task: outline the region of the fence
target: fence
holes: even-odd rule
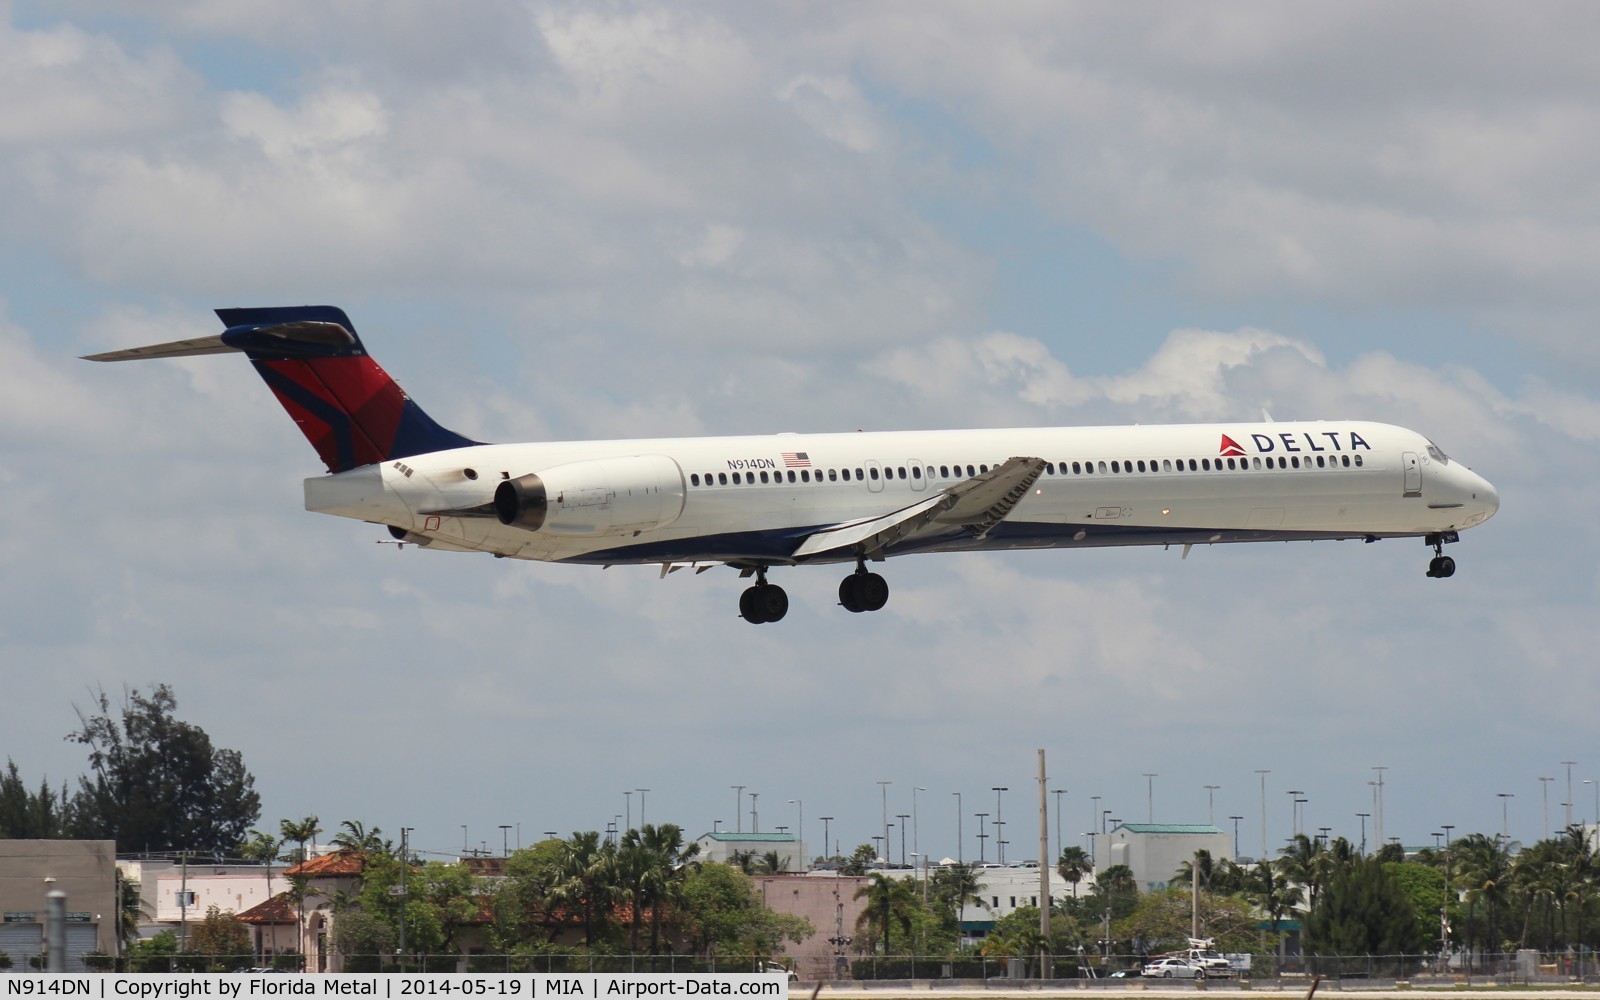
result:
[[[1405,955],[1249,955],[1249,968],[1233,970],[1228,976],[1257,984],[1320,978],[1334,985],[1344,981],[1498,985],[1573,983],[1600,984],[1600,953],[1586,949],[1556,953],[1528,951],[1501,954]],[[410,955],[331,955],[329,966],[346,972],[515,973],[662,973],[691,974],[762,971],[769,963],[746,956],[724,958],[650,954]],[[779,960],[783,967],[795,967],[802,979],[865,980],[946,980],[1039,979],[1039,957],[985,956],[965,953],[950,955],[847,956],[842,963],[828,955]],[[291,953],[262,959],[254,954],[219,956],[183,954],[115,958],[91,953],[83,958],[87,971],[158,972],[225,972],[265,968],[283,972],[302,972],[302,956]],[[1106,980],[1112,983],[1137,976],[1148,956],[1071,953],[1051,956],[1051,980]],[[15,973],[37,971],[43,964],[27,958],[6,970]]]

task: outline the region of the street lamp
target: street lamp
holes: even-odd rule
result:
[[[1508,810],[1507,806],[1509,798],[1514,797],[1514,793],[1508,793],[1502,792],[1495,794],[1502,799],[1502,838],[1509,848],[1508,819]]]
[[[887,808],[887,787],[893,782],[888,780],[880,780],[876,782],[880,785],[882,796],[882,814],[883,838],[886,845],[888,844],[888,832],[889,826]]]
[[[1366,821],[1370,814],[1364,812],[1360,812],[1356,814],[1360,819],[1361,823],[1361,844],[1359,853],[1364,856],[1366,845]]]
[[[751,799],[752,805],[750,813],[752,818],[752,834],[759,833],[759,817],[757,807],[757,801],[759,793],[752,791],[749,796]]]
[[[830,852],[829,842],[830,830],[830,824],[834,817],[830,816],[823,816],[819,818],[825,823],[824,847],[823,854],[823,858],[831,858],[834,856]]]
[[[747,786],[741,785],[730,785],[736,792],[736,807],[735,811],[736,823],[736,833],[742,832],[742,797],[743,789]]]
[[[1236,859],[1240,856],[1239,835],[1239,822],[1245,817],[1236,815],[1228,817],[1233,821],[1234,827],[1234,858]]]
[[[980,821],[980,831],[976,838],[980,840],[980,857],[979,861],[980,867],[985,863],[985,842],[988,836],[984,831],[984,822],[989,813],[985,812],[979,812],[975,814]]]
[[[797,842],[796,846],[797,854],[804,850],[803,834],[803,801],[799,799],[788,800],[789,804],[797,804]],[[805,866],[804,870],[809,870],[810,866],[808,857],[802,857],[801,860]]]
[[[624,790],[625,802],[625,821],[628,828],[632,829],[631,816],[631,800],[632,790]]]
[[[1451,824],[1443,824],[1442,829],[1444,833],[1444,897],[1441,903],[1441,938],[1444,954],[1449,955],[1449,937],[1448,902],[1450,898],[1450,890],[1451,832],[1455,826]]]
[[[896,814],[896,818],[900,821],[902,854],[902,865],[906,864],[907,860],[906,847],[906,828],[905,819],[910,818],[908,814]]]
[[[641,828],[646,824],[646,805],[645,794],[651,790],[647,788],[637,788],[634,790],[639,793],[641,798],[640,823]]]
[[[1541,832],[1541,839],[1549,839],[1550,833],[1548,809],[1548,792],[1549,782],[1554,781],[1553,777],[1540,776],[1538,779],[1541,784],[1543,795],[1543,828]]]
[[[997,806],[994,816],[995,835],[997,842],[997,862],[1004,865],[1004,852],[1000,828],[1003,824],[1002,799],[1003,793],[1008,790],[1009,786],[992,786],[991,790],[995,791],[997,796]]]
[[[1208,824],[1214,825],[1214,791],[1220,788],[1220,785],[1208,784],[1204,786],[1208,792]]]
[[[1052,792],[1056,797],[1057,852],[1064,850],[1064,842],[1061,831],[1062,823],[1062,816],[1061,795],[1066,793],[1067,789],[1053,789]],[[1045,863],[1049,860],[1045,858]]]
[[[1584,779],[1582,783],[1594,785],[1596,810],[1595,808],[1595,824],[1600,828],[1600,780],[1590,779]]]
[[[958,864],[964,864],[964,841],[962,827],[963,820],[962,811],[962,793],[958,791],[951,793],[957,798],[958,848],[958,855],[957,860]],[[1597,791],[1597,802],[1600,802],[1600,791]]]
[[[919,826],[917,802],[917,793],[921,791],[926,791],[926,787],[914,786],[913,790],[912,835],[913,854],[920,852],[919,837]]]
[[[1570,828],[1572,825],[1572,805],[1573,801],[1572,788],[1572,773],[1571,768],[1578,762],[1569,760],[1560,761],[1566,768],[1567,798],[1566,827]]]
[[[503,835],[503,857],[509,857],[509,832],[511,828],[511,824],[500,824],[499,827],[502,831]]]
[[[1153,779],[1160,775],[1153,773],[1145,773],[1143,774],[1147,779],[1147,822],[1153,824]]]
[[[1305,793],[1301,790],[1287,790],[1287,794],[1291,797],[1291,806],[1292,810],[1291,821],[1291,834],[1299,834],[1299,815],[1298,804],[1300,800],[1297,797]]]
[[[1266,860],[1268,853],[1266,809],[1266,797],[1265,776],[1270,773],[1270,769],[1256,769],[1256,773],[1260,776],[1261,800],[1261,808],[1260,812],[1261,822],[1261,859]]]

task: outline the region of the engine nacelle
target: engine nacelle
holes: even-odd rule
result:
[[[658,454],[570,463],[501,482],[496,489],[493,503],[500,523],[539,532],[568,535],[609,535],[632,534],[665,526],[677,521],[684,507],[686,489],[683,471],[673,459]]]

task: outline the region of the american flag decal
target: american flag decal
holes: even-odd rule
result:
[[[806,452],[783,452],[781,455],[786,468],[807,468],[811,467],[811,462]]]

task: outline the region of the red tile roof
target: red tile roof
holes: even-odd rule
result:
[[[265,901],[238,914],[238,920],[249,924],[270,925],[293,925],[298,921],[294,903],[290,899],[289,894],[285,892],[276,895]]]
[[[293,866],[283,873],[286,876],[328,877],[354,877],[363,874],[365,867],[365,853],[357,850],[342,849],[310,859]]]

